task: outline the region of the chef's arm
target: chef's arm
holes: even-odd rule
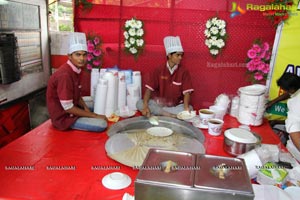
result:
[[[293,143],[298,150],[299,152],[300,150],[300,132],[294,132],[289,134]]]
[[[142,114],[145,116],[150,117],[150,110],[148,106],[149,101],[151,97],[151,92],[153,92],[149,89],[147,87],[143,98],[143,107]]]
[[[105,115],[101,115],[94,113],[90,111],[87,111],[76,106],[74,106],[69,109],[65,110],[67,113],[72,114],[76,116],[82,117],[86,117],[95,118],[107,120]]]
[[[287,92],[284,93],[276,98],[270,101],[266,104],[266,109],[268,109],[273,105],[276,103],[287,99],[290,98],[290,94]]]
[[[185,94],[184,92],[184,97],[183,101],[184,105],[184,110],[190,111],[189,106],[190,100],[190,96],[191,96],[190,92],[186,92]]]
[[[81,96],[79,100],[79,105],[86,111],[92,112],[90,110],[82,98]]]

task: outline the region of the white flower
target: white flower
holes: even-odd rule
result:
[[[124,36],[124,44],[125,50],[136,57],[137,57],[139,53],[143,50],[144,46],[144,41],[143,37],[144,33],[143,27],[143,23],[141,20],[137,20],[133,18],[131,19],[126,21],[124,27],[125,30],[123,34]]]
[[[131,37],[130,39],[129,37],[129,42],[130,44],[134,44],[136,42],[135,38]]]
[[[210,28],[212,24],[211,23],[209,20],[206,22],[206,28]]]
[[[125,30],[124,35],[125,39],[127,40],[129,37],[128,31],[127,33]]]
[[[143,25],[141,21],[139,19],[136,23],[136,28],[140,29],[142,26]]]
[[[215,35],[219,33],[219,31],[217,27],[214,26],[210,28],[211,33]]]
[[[129,50],[132,54],[136,54],[137,53],[137,49],[134,47],[130,48]]]
[[[206,37],[210,37],[210,35],[211,35],[209,30],[207,28],[204,32],[204,33]]]
[[[217,24],[217,18],[215,16],[214,18],[212,18],[211,22],[214,26],[215,25]]]
[[[144,40],[142,39],[138,39],[137,41],[136,39],[137,46],[143,46],[144,42]]]
[[[126,40],[125,43],[125,47],[128,48],[132,45]]]
[[[132,28],[130,28],[128,32],[130,36],[135,36],[136,34],[136,30]]]
[[[206,25],[205,23],[206,28],[204,32],[205,38],[206,36],[205,42],[205,44],[209,49],[211,55],[215,56],[219,54],[221,49],[225,46],[226,32],[226,22],[223,20],[216,17],[214,17],[208,20],[207,19]]]
[[[136,33],[137,36],[143,36],[144,32],[144,30],[140,28],[140,29],[137,30]]]
[[[225,36],[226,32],[225,28],[224,30],[223,28],[220,32],[221,37],[222,36]]]
[[[219,52],[219,50],[213,49],[211,49],[210,52],[212,55],[217,55]]]

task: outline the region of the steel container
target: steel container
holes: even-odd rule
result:
[[[254,194],[248,173],[243,160],[235,158],[229,158],[199,154],[151,149],[148,153],[143,165],[142,165],[135,181],[135,200],[181,200],[185,199],[192,200],[205,200],[209,199],[220,200],[231,200],[254,199]]]

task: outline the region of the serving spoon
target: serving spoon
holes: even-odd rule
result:
[[[159,125],[159,120],[157,116],[150,116],[148,119],[148,120],[150,123],[151,124],[157,126],[155,125]]]

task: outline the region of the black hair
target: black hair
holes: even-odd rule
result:
[[[288,91],[292,91],[290,90],[297,91],[299,88],[300,90],[300,77],[295,74],[291,73],[284,73],[277,81],[277,85],[283,89],[283,90]]]

